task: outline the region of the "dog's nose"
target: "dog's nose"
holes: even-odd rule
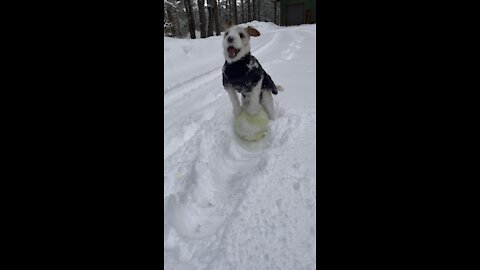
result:
[[[230,44],[231,43],[233,42],[233,38],[232,37],[228,37],[227,40]]]

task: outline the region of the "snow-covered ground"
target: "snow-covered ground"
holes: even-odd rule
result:
[[[274,97],[276,119],[270,122],[268,134],[261,140],[255,143],[243,141],[236,136],[233,129],[232,105],[222,85],[221,72],[224,62],[221,45],[222,37],[218,36],[201,39],[177,39],[165,37],[164,58],[165,81],[164,90],[164,268],[170,270],[243,270],[282,269],[288,270],[316,269],[316,164],[316,136],[315,49],[316,25],[306,25],[291,27],[282,27],[269,23],[253,22],[249,24],[260,30],[261,36],[251,38],[252,52],[276,84],[283,86],[285,90]]]

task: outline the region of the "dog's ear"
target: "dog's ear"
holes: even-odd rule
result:
[[[260,32],[256,29],[250,26],[249,25],[246,29],[247,33],[251,36],[260,36]]]
[[[223,26],[224,30],[224,31],[231,27],[232,25],[230,20],[227,20],[224,24]]]

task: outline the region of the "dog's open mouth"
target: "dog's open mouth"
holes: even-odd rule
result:
[[[234,58],[238,53],[240,50],[241,49],[236,49],[232,46],[229,46],[227,49],[228,55],[230,58]]]

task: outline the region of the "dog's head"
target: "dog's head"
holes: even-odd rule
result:
[[[227,26],[225,32],[223,42],[224,57],[228,63],[236,62],[250,52],[250,36],[258,36],[260,35],[259,31],[254,28],[250,26],[245,27],[237,25],[235,26]]]

